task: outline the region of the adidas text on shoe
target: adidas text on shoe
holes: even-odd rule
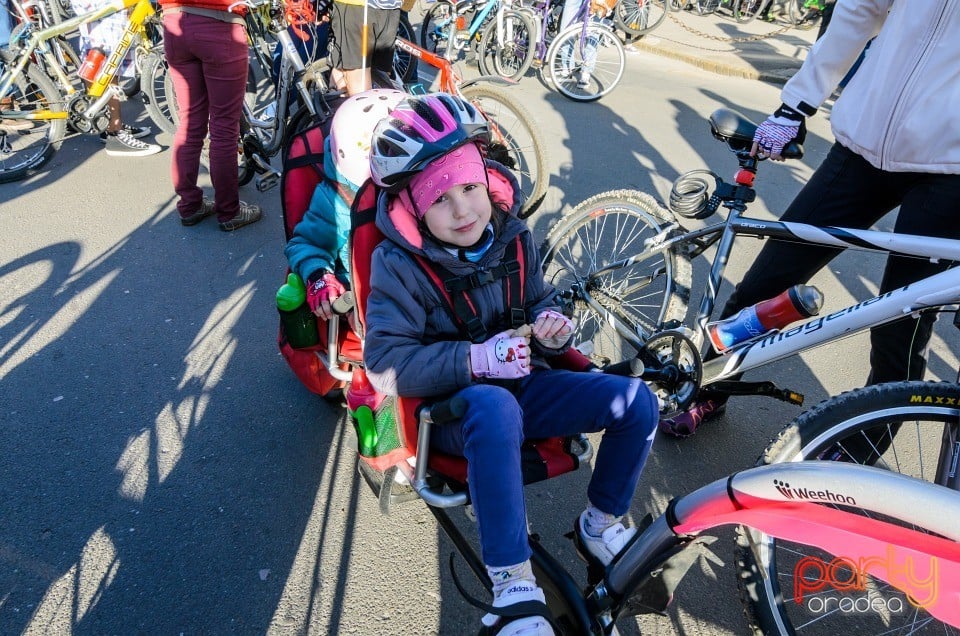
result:
[[[214,213],[214,202],[206,198],[202,198],[201,207],[196,211],[186,216],[180,216],[180,221],[183,226],[193,226]]]
[[[124,130],[120,130],[115,134],[108,134],[106,144],[106,153],[111,156],[147,156],[159,153],[162,149],[159,145],[146,143],[134,138],[131,134]]]
[[[500,627],[496,632],[500,636],[554,636],[555,632],[546,617],[548,612],[543,591],[535,582],[525,579],[518,579],[493,599],[493,607],[503,612],[488,613],[481,619],[484,626],[488,628]]]
[[[259,221],[262,217],[262,211],[260,207],[256,205],[246,203],[241,201],[239,210],[233,218],[219,223],[220,229],[224,231],[233,231],[242,227]]]
[[[127,132],[135,139],[140,139],[149,135],[153,132],[150,127],[141,127],[124,124],[121,129]],[[108,135],[108,133],[104,132],[99,135],[100,143],[106,143]]]
[[[624,548],[636,534],[636,528],[625,528],[621,522],[615,523],[604,530],[599,537],[590,535],[585,529],[583,515],[577,518],[576,528],[578,547],[585,551],[606,568]]]

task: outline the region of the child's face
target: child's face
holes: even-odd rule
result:
[[[492,207],[485,184],[478,183],[453,186],[431,204],[424,214],[424,221],[432,234],[441,241],[460,247],[469,247],[479,241],[492,215]]]

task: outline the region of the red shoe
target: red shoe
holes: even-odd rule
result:
[[[659,430],[666,435],[678,438],[685,438],[693,435],[700,426],[705,422],[719,418],[725,411],[725,401],[709,399],[702,401],[696,402],[686,411],[670,419],[660,419],[659,424]]]

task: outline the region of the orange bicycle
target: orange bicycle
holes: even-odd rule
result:
[[[395,43],[396,49],[416,60],[419,68],[425,63],[437,71],[434,83],[439,91],[457,95],[473,104],[490,122],[494,137],[490,157],[510,168],[516,175],[526,198],[519,214],[520,218],[527,218],[538,209],[546,194],[549,179],[546,167],[545,146],[540,133],[528,111],[506,91],[495,85],[508,86],[517,83],[498,76],[485,75],[465,81],[450,61],[417,45],[406,39],[398,37]],[[420,82],[401,84],[397,79],[379,77],[378,80],[399,89],[414,93],[426,92],[424,85]]]

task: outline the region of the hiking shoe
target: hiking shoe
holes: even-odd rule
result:
[[[232,219],[219,222],[220,229],[224,231],[233,231],[242,227],[259,221],[262,217],[262,211],[260,207],[256,205],[246,203],[241,201],[239,211]]]
[[[608,566],[636,534],[636,528],[627,528],[620,522],[615,523],[604,530],[599,537],[589,535],[584,526],[584,515],[580,514],[575,524],[575,543],[579,553],[589,561],[591,557],[600,563],[604,567]]]
[[[145,143],[133,137],[130,133],[122,129],[114,134],[107,133],[106,148],[106,153],[111,156],[147,156],[159,153],[163,149],[158,145]]]
[[[183,226],[193,226],[214,213],[214,202],[204,197],[201,203],[201,207],[196,211],[186,216],[180,216],[180,221]]]
[[[666,435],[678,438],[685,438],[693,435],[703,423],[719,418],[725,412],[725,402],[711,399],[695,402],[688,410],[670,419],[660,419],[659,424],[659,430]]]
[[[34,124],[30,121],[25,119],[2,119],[0,122],[0,130],[8,132],[16,132],[31,129]]]
[[[555,633],[550,622],[546,617],[549,615],[543,590],[533,581],[525,579],[518,579],[505,590],[494,598],[493,605],[499,612],[486,614],[481,620],[484,626],[491,629],[489,633],[496,633],[500,636],[554,636]]]
[[[152,133],[152,129],[149,127],[140,127],[124,124],[120,129],[130,134],[133,138],[138,139],[145,137]],[[104,132],[98,136],[102,144],[107,142],[108,133]]]

